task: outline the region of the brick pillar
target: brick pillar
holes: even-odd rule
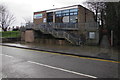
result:
[[[34,31],[32,30],[26,30],[25,33],[25,42],[34,42]]]
[[[25,32],[21,32],[21,41],[25,41]]]

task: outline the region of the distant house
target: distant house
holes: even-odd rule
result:
[[[95,16],[93,12],[86,8],[80,5],[72,5],[74,6],[70,6],[61,8],[52,9],[43,11],[34,12],[33,19],[34,26],[33,24],[31,28],[31,25],[28,26],[26,30],[26,31],[32,29],[34,33],[35,34],[39,35],[43,34],[44,36],[51,35],[55,38],[59,40],[60,39],[66,40],[67,41],[71,43],[76,45],[85,44],[97,44],[99,40],[98,26],[96,22],[95,21],[94,16]],[[36,31],[40,30],[41,34],[36,33]],[[35,35],[34,38],[36,38]],[[34,40],[35,39],[31,40],[34,41]],[[29,34],[30,36],[30,33]]]

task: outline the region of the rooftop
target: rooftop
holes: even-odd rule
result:
[[[78,8],[78,6],[83,7],[83,8],[92,12],[94,12],[85,7],[81,5],[73,5],[71,6],[64,7],[58,8],[57,8],[46,10],[34,12],[35,13],[40,12],[44,12],[44,11],[48,12],[52,12],[62,10],[74,8]]]

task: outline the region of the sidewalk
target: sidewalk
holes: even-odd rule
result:
[[[73,55],[84,57],[101,58],[100,59],[112,60],[119,61],[118,59],[118,55],[119,51],[112,48],[103,48],[95,46],[72,46],[68,45],[70,46],[60,45],[49,45],[45,44],[31,43],[20,44],[18,43],[3,43],[2,45],[10,46],[15,47],[30,49],[44,51],[53,52],[62,54]]]

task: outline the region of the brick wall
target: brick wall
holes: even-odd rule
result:
[[[42,18],[37,19],[33,19],[34,23],[37,24],[43,23],[44,18],[48,18],[47,17],[46,11],[41,11],[43,12],[34,12],[34,16],[36,14],[42,14]]]
[[[25,42],[34,42],[34,31],[32,30],[26,30],[25,33]]]

